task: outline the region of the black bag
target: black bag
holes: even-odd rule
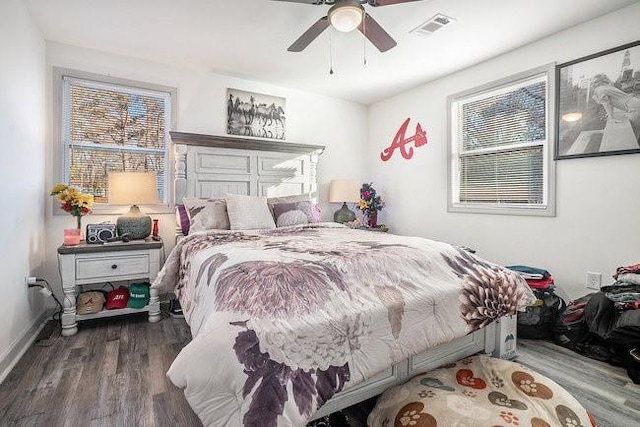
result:
[[[581,343],[589,332],[589,330],[584,318],[584,313],[586,305],[594,294],[588,294],[569,303],[565,309],[561,312],[553,328],[553,341],[559,345],[576,351],[576,344]]]
[[[627,372],[632,381],[636,384],[640,384],[640,348],[633,348],[629,353],[627,362],[626,367]]]
[[[517,327],[517,335],[521,338],[551,340],[552,336],[552,331],[561,311],[566,307],[565,301],[554,293],[553,289],[537,290],[539,289],[531,289],[539,301],[537,305],[526,307],[526,312],[518,312]]]
[[[606,342],[594,334],[589,332],[583,339],[578,342],[574,343],[574,347],[575,351],[583,355],[592,359],[604,362],[611,362],[612,358],[612,355],[610,347]]]

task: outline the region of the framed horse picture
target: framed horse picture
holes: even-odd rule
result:
[[[271,139],[284,140],[286,135],[286,127],[285,98],[228,88],[227,91],[227,134]]]

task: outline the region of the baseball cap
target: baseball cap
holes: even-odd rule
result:
[[[126,308],[129,297],[129,290],[125,287],[119,287],[119,288],[108,292],[107,297],[106,305],[105,306],[107,310]]]
[[[77,302],[76,310],[79,315],[96,313],[101,311],[105,302],[105,298],[103,293],[98,291],[87,291],[89,292],[84,292],[78,295]]]
[[[129,288],[129,299],[126,307],[133,308],[142,308],[148,304],[150,296],[149,284],[145,283],[132,283]]]

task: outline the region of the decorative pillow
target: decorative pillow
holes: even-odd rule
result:
[[[285,203],[294,203],[307,201],[311,202],[312,198],[310,193],[306,193],[306,194],[286,196],[272,197],[268,198],[268,204],[272,206],[276,204]]]
[[[277,204],[290,203],[309,202],[312,207],[312,214],[309,218],[309,222],[316,223],[321,221],[321,210],[319,206],[316,202],[316,196],[311,193],[304,193],[306,194],[286,196],[272,197],[267,199],[270,211],[271,211],[273,215],[273,206]]]
[[[320,221],[319,214],[319,210],[318,206],[308,201],[302,201],[304,202],[290,203],[279,203],[273,205],[273,213],[276,221],[276,225],[279,227],[312,223],[316,223]]]
[[[262,229],[272,229],[276,227],[273,218],[267,204],[267,197],[237,195],[228,193],[225,197],[230,224],[230,229],[235,230]]]
[[[229,216],[228,216],[226,203],[224,199],[213,199],[184,198],[183,202],[189,217],[190,226],[189,233],[213,229],[230,229]]]
[[[188,235],[190,227],[190,223],[187,211],[183,204],[176,207],[176,223],[184,236]]]
[[[307,194],[287,196],[271,197],[267,199],[267,202],[270,210],[273,214],[273,206],[277,204],[287,203],[308,202],[312,202],[311,193],[305,193]]]

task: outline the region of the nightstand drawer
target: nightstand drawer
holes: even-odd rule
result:
[[[149,274],[149,253],[123,256],[87,258],[80,258],[76,259],[76,280],[84,280],[97,278],[114,279],[125,276]]]

